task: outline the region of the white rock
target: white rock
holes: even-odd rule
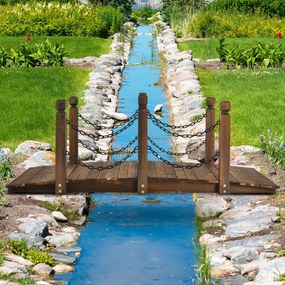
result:
[[[22,143],[16,148],[15,153],[16,154],[21,154],[25,155],[30,156],[36,152],[41,151],[49,151],[52,149],[50,144],[45,142],[33,141],[29,140]]]
[[[5,259],[9,261],[18,263],[19,264],[24,266],[29,267],[33,266],[33,263],[31,261],[24,258],[20,256],[12,254],[6,254],[5,257]]]
[[[55,233],[57,234],[53,234],[53,236],[48,236],[45,238],[49,245],[58,247],[59,246],[70,244],[73,244],[77,242],[78,238],[75,234],[69,233]]]
[[[19,164],[19,167],[26,169],[25,170],[32,167],[43,166],[50,166],[55,164],[55,153],[51,151],[39,151],[33,154],[26,160],[23,163]]]
[[[229,207],[228,203],[221,197],[207,197],[205,198],[198,198],[196,202],[196,211],[198,216],[201,217],[214,217],[228,209]]]
[[[53,211],[51,214],[54,219],[58,222],[66,222],[69,220],[59,211]]]
[[[104,109],[103,108],[102,113],[116,120],[125,121],[129,119],[128,115],[122,113],[114,112]]]
[[[57,265],[53,267],[53,269],[55,272],[56,273],[64,273],[71,272],[75,269],[72,266],[64,264],[57,264]]]
[[[32,270],[35,274],[40,275],[50,275],[54,274],[54,271],[52,267],[44,263],[40,263],[35,266],[34,266]]]
[[[0,268],[0,272],[2,272],[4,274],[27,274],[28,272],[25,266],[17,263],[16,262],[8,261],[4,261],[4,262]]]

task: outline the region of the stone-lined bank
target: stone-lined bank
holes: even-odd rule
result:
[[[274,285],[285,283],[277,280],[279,276],[285,273],[285,257],[278,257],[276,253],[281,246],[282,237],[277,234],[272,234],[271,229],[274,224],[279,221],[278,213],[280,209],[270,205],[269,197],[265,195],[261,196],[235,196],[231,195],[223,196],[208,194],[194,195],[197,216],[204,221],[203,228],[211,230],[202,232],[199,243],[207,245],[207,253],[210,259],[212,276],[219,279],[219,284],[228,285]],[[164,28],[158,33],[158,47],[166,62],[166,67],[162,79],[169,104],[169,110],[172,115],[171,119],[174,125],[183,125],[189,123],[190,119],[205,112],[201,106],[203,99],[198,78],[195,73],[195,68],[191,51],[179,52],[174,32],[162,22],[158,22],[155,26]],[[249,162],[244,154],[260,151],[255,148],[247,146],[231,147],[231,163],[248,166]],[[181,153],[197,144],[197,142],[192,143],[186,138],[173,138],[173,144]],[[186,134],[204,130],[204,120],[197,125],[183,130]],[[189,157],[185,156],[181,160],[186,161],[203,157],[203,150]]]

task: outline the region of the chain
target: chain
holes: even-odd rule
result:
[[[149,136],[148,139],[152,145],[159,149],[162,152],[164,152],[168,154],[169,155],[178,156],[178,157],[186,155],[198,150],[198,149],[206,143],[206,140],[204,140],[198,145],[196,147],[189,151],[187,151],[183,153],[179,153],[175,152],[167,151],[163,148],[161,147],[157,144],[156,144],[154,140],[152,140]]]
[[[110,127],[101,126],[99,121],[97,120],[96,119],[96,123],[92,123],[91,121],[84,117],[79,113],[78,116],[80,118],[87,124],[92,126],[97,130],[115,129],[126,124],[127,123],[126,121],[122,122],[118,120],[114,121],[114,126]],[[133,120],[138,118],[138,110],[136,110],[136,112],[132,115],[129,117],[129,121]],[[121,123],[118,123],[119,122]]]
[[[82,130],[78,129],[79,128],[74,125],[71,125],[69,120],[67,118],[66,123],[68,124],[75,130],[81,134],[81,135],[91,137],[89,138],[97,140],[99,139],[112,138],[114,136],[118,135],[123,132],[131,126],[135,121],[137,117],[136,118],[130,121],[123,127],[117,131],[113,133],[105,135],[95,134],[90,134]]]
[[[160,160],[164,162],[165,164],[173,166],[175,168],[183,168],[190,169],[202,167],[203,165],[208,163],[212,161],[218,156],[219,156],[219,152],[216,152],[216,153],[213,157],[209,158],[206,162],[206,160],[202,163],[197,163],[193,165],[182,165],[175,163],[173,163],[163,158],[154,150],[149,146],[148,145],[148,150],[150,150],[154,156],[158,158]]]
[[[75,160],[79,166],[85,167],[91,170],[98,170],[100,171],[108,169],[112,169],[116,167],[124,162],[129,158],[135,153],[137,152],[138,148],[138,146],[136,146],[133,150],[128,153],[127,156],[116,162],[110,165],[103,167],[101,166],[97,167],[84,163],[80,160],[76,159]],[[71,155],[70,154],[67,150],[67,155]],[[75,158],[73,157],[71,156],[71,158]]]
[[[201,117],[197,119],[197,120],[190,123],[186,125],[182,125],[178,126],[168,124],[163,122],[159,120],[153,115],[148,111],[148,116],[152,121],[155,125],[161,125],[159,126],[167,127],[173,129],[179,128],[181,129],[185,129],[189,127],[192,127],[198,123],[200,123],[206,116],[206,114],[205,114]]]
[[[137,141],[138,137],[137,135],[134,139],[129,142],[126,146],[114,151],[110,151],[106,152],[97,150],[93,147],[90,147],[82,141],[83,140],[78,139],[78,142],[85,148],[91,151],[96,154],[108,155],[112,155],[117,154],[124,153],[126,150],[127,149]]]

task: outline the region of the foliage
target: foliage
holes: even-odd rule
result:
[[[47,250],[45,250],[41,251],[33,248],[29,248],[26,240],[24,239],[20,239],[22,240],[9,240],[7,245],[7,249],[13,253],[21,256],[24,258],[29,260],[35,264],[41,263],[45,263],[49,265],[53,266],[55,265],[55,261],[53,257],[52,256],[48,254]]]
[[[8,68],[0,69],[0,80],[1,84],[0,101],[1,108],[0,117],[1,124],[0,132],[1,144],[14,150],[21,142],[31,139],[49,142],[53,147],[55,140],[55,103],[58,98],[67,99],[71,96],[76,96],[80,97],[84,90],[90,70],[85,69],[57,67],[51,68]]]
[[[152,9],[151,6],[148,5],[144,7],[143,8],[138,10],[134,10],[131,15],[131,20],[135,22],[143,23],[144,24],[149,24],[151,21],[148,19],[154,16],[158,11],[159,10]],[[159,19],[154,19],[154,23],[157,20]]]
[[[269,17],[256,14],[243,14],[236,12],[230,12],[226,13],[223,11],[202,10],[187,19],[187,25],[184,25],[183,30],[184,36],[203,37],[231,37],[229,38],[238,37],[277,37],[278,33],[284,29],[285,23],[285,18]]]
[[[10,161],[7,159],[5,154],[1,146],[0,147],[0,180],[7,181],[11,178],[13,177],[13,170],[12,172]],[[0,201],[0,206],[1,204],[1,202]],[[1,196],[1,193],[0,195]],[[0,199],[1,200],[1,198]]]
[[[0,6],[0,35],[18,36],[21,35],[36,35],[59,36],[92,36],[107,37],[119,31],[120,31],[124,18],[123,13],[117,8],[109,6],[95,6],[91,4],[73,4],[60,4],[56,2],[49,3],[45,3],[35,2],[37,3],[18,4],[13,6],[9,5],[5,6]]]
[[[259,135],[270,126],[274,126],[274,129],[279,132],[284,132],[285,119],[284,112],[285,105],[284,98],[285,83],[284,79],[285,73],[285,69],[261,69],[210,70],[202,69],[195,69],[199,77],[203,93],[205,97],[215,97],[217,102],[217,108],[218,110],[218,102],[225,100],[230,100],[232,107],[230,113],[232,118],[231,125],[231,145],[249,145],[260,146],[259,139]],[[217,117],[220,112],[216,111]]]
[[[285,145],[283,135],[279,136],[278,131],[274,134],[272,133],[270,129],[268,129],[266,135],[261,135],[260,138],[261,147],[264,152],[269,159],[275,163],[280,165],[284,170],[285,168]]]
[[[261,66],[266,68],[271,67],[281,67],[285,59],[285,51],[282,45],[275,46],[272,44],[265,44],[259,43],[253,46],[249,49],[243,50],[240,44],[232,48],[228,48],[228,46],[225,42],[224,38],[220,39],[220,44],[217,50],[220,56],[220,60],[230,67],[234,67],[238,68],[243,67],[248,67],[252,68]]]

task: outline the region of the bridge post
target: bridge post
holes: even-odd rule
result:
[[[148,153],[147,155],[148,149],[148,116],[147,105],[148,99],[146,93],[140,93],[138,100],[139,105],[138,116],[138,194],[146,194],[148,191]]]
[[[69,154],[70,152],[69,163],[72,165],[77,164],[78,156],[78,134],[77,130],[72,127],[73,126],[78,129],[78,110],[77,106],[78,102],[78,98],[75,96],[73,96],[69,98],[69,103],[71,106],[69,110],[69,119],[70,123],[69,128]]]
[[[57,114],[56,115],[56,151],[55,174],[55,194],[66,194],[66,115],[65,111],[66,107],[66,103],[65,100],[57,100],[56,103]]]
[[[205,137],[206,142],[205,149],[205,160],[209,162],[205,164],[210,167],[214,167],[214,160],[210,160],[215,154],[215,131],[214,129],[206,133],[206,139]],[[206,110],[206,129],[208,129],[214,125],[215,123],[215,102],[216,102],[215,98],[209,97],[206,101],[207,106],[208,106]]]
[[[230,116],[229,112],[231,106],[229,101],[224,101],[220,103],[220,111],[221,109],[220,118],[219,141],[219,150],[220,154],[219,159],[219,194],[230,194],[230,182],[229,178],[230,158]]]

